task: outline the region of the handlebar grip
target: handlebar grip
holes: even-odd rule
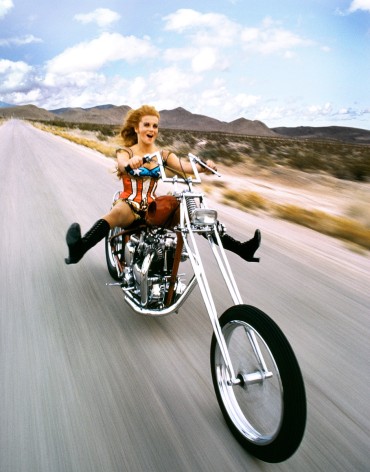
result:
[[[128,173],[133,170],[129,164],[126,166],[125,167],[125,171]],[[143,159],[143,164],[144,164],[150,161],[150,160],[149,156],[144,156]]]

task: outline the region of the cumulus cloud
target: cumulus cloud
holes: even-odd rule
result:
[[[103,28],[109,26],[113,23],[119,20],[122,17],[118,13],[106,8],[99,8],[91,12],[84,14],[76,14],[74,17],[75,20],[80,22],[83,24],[96,23],[99,27]]]
[[[230,48],[234,47],[233,52],[241,47],[246,54],[261,54],[265,55],[278,54],[287,59],[295,58],[297,48],[316,45],[314,41],[304,38],[293,32],[284,28],[277,22],[268,17],[263,20],[261,25],[257,27],[246,27],[240,23],[231,20],[223,14],[203,13],[190,9],[180,9],[175,12],[163,18],[165,25],[165,30],[187,35],[189,39],[188,43],[184,49],[169,49],[165,54],[166,59],[176,61],[188,59],[190,60],[193,71],[199,72],[213,69],[227,69],[229,61]]]
[[[303,38],[292,32],[281,27],[278,22],[275,22],[267,17],[259,28],[243,28],[241,35],[241,40],[244,48],[258,53],[267,54],[273,54],[281,51],[289,54],[288,57],[292,55],[291,49],[304,46],[310,46],[314,44],[313,41]]]
[[[331,115],[333,112],[333,105],[329,102],[326,103],[322,105],[311,105],[307,107],[308,113],[312,115],[318,116],[319,115]]]
[[[29,87],[30,78],[32,71],[32,67],[22,61],[16,61],[16,62],[4,59],[0,59],[0,93],[7,93],[12,92],[16,90],[23,89]]]
[[[200,28],[198,27],[214,28],[222,25],[223,20],[230,21],[224,15],[212,13],[203,14],[197,11],[190,9],[180,9],[173,13],[164,17],[165,23],[166,21],[165,28],[167,30],[174,30],[180,33],[184,32],[186,30]]]
[[[156,71],[150,74],[147,82],[148,84],[148,89],[156,92],[160,97],[164,97],[172,95],[175,96],[182,93],[185,90],[192,90],[195,84],[201,80],[201,77],[193,76],[191,81],[189,81],[189,76],[187,72],[173,66]]]
[[[370,0],[353,0],[349,8],[349,12],[351,13],[356,11],[361,10],[365,11],[370,12]]]
[[[65,75],[73,73],[93,71],[98,70],[108,63],[115,61],[126,61],[130,62],[148,57],[152,57],[157,53],[156,49],[151,43],[149,39],[140,39],[133,36],[123,36],[118,33],[103,33],[101,36],[93,40],[80,43],[73,47],[67,49],[47,63],[47,73],[58,75]]]
[[[180,34],[187,32],[190,34],[193,43],[202,46],[229,46],[233,44],[237,38],[240,27],[237,23],[232,21],[225,15],[213,13],[203,13],[190,9],[180,9],[175,12],[163,18],[165,22],[165,30],[170,31],[174,31]]]
[[[195,97],[190,91],[187,102],[191,105],[191,110],[197,113],[204,114],[204,110],[209,110],[208,113],[210,116],[214,116],[225,121],[229,121],[233,120],[237,117],[246,116],[250,116],[255,113],[256,107],[261,100],[260,96],[244,93],[239,93],[235,94],[229,90],[226,81],[220,78],[215,78],[212,82],[206,83],[202,89]]]
[[[217,52],[215,48],[205,47],[198,50],[192,59],[192,68],[194,72],[198,73],[203,72],[214,69],[216,65],[217,61]]]
[[[7,14],[14,6],[13,1],[11,0],[0,0],[0,19],[7,15]]]

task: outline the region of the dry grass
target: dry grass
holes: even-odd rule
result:
[[[347,214],[349,218],[354,219],[360,222],[364,227],[370,228],[370,204],[369,199],[363,196],[361,201],[351,204],[347,210]],[[361,194],[360,196],[357,198],[361,198]]]
[[[256,192],[246,191],[237,191],[228,189],[223,192],[223,201],[228,204],[230,203],[242,209],[261,209],[266,210],[269,206],[269,202],[263,197]]]
[[[115,150],[118,146],[115,140],[111,140],[111,142],[107,139],[102,142],[100,137],[97,132],[91,138],[84,136],[83,132],[76,132],[72,133],[64,130],[59,127],[55,127],[48,125],[38,123],[34,123],[34,126],[38,127],[38,128],[56,135],[75,143],[89,148],[97,151],[101,153],[107,157],[115,157]]]
[[[275,212],[278,217],[291,221],[310,228],[319,232],[325,234],[347,241],[354,243],[366,249],[370,250],[370,229],[364,226],[359,222],[345,217],[332,215],[326,213],[318,210],[311,210],[303,209],[294,205],[275,205]]]
[[[308,210],[295,205],[288,204],[284,205],[274,203],[261,196],[257,192],[243,191],[238,191],[227,189],[222,193],[223,202],[234,206],[243,210],[263,210],[271,213],[278,217],[309,228],[324,234],[353,243],[370,251],[370,226],[352,218],[340,216],[331,215],[319,210]],[[361,211],[362,216],[365,206],[356,207],[358,212]]]

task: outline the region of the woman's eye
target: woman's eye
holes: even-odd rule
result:
[[[147,128],[151,127],[151,125],[150,123],[146,122],[144,124],[143,122],[143,127]],[[158,124],[153,124],[152,126],[155,130],[156,129],[158,128]]]

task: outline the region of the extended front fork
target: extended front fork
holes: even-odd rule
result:
[[[229,375],[229,385],[235,385],[246,386],[253,383],[261,383],[267,378],[271,377],[272,373],[268,371],[266,364],[264,360],[255,335],[253,331],[248,330],[247,335],[252,346],[260,370],[249,373],[235,373],[225,339],[217,315],[217,311],[198,248],[187,212],[185,212],[186,225],[182,232],[184,244],[194,271],[206,308],[211,321],[215,336],[217,341]],[[235,305],[243,303],[224,249],[215,222],[212,229],[206,231],[207,238],[231,297]],[[188,237],[190,238],[192,244],[189,244]],[[213,238],[216,237],[217,246]]]

